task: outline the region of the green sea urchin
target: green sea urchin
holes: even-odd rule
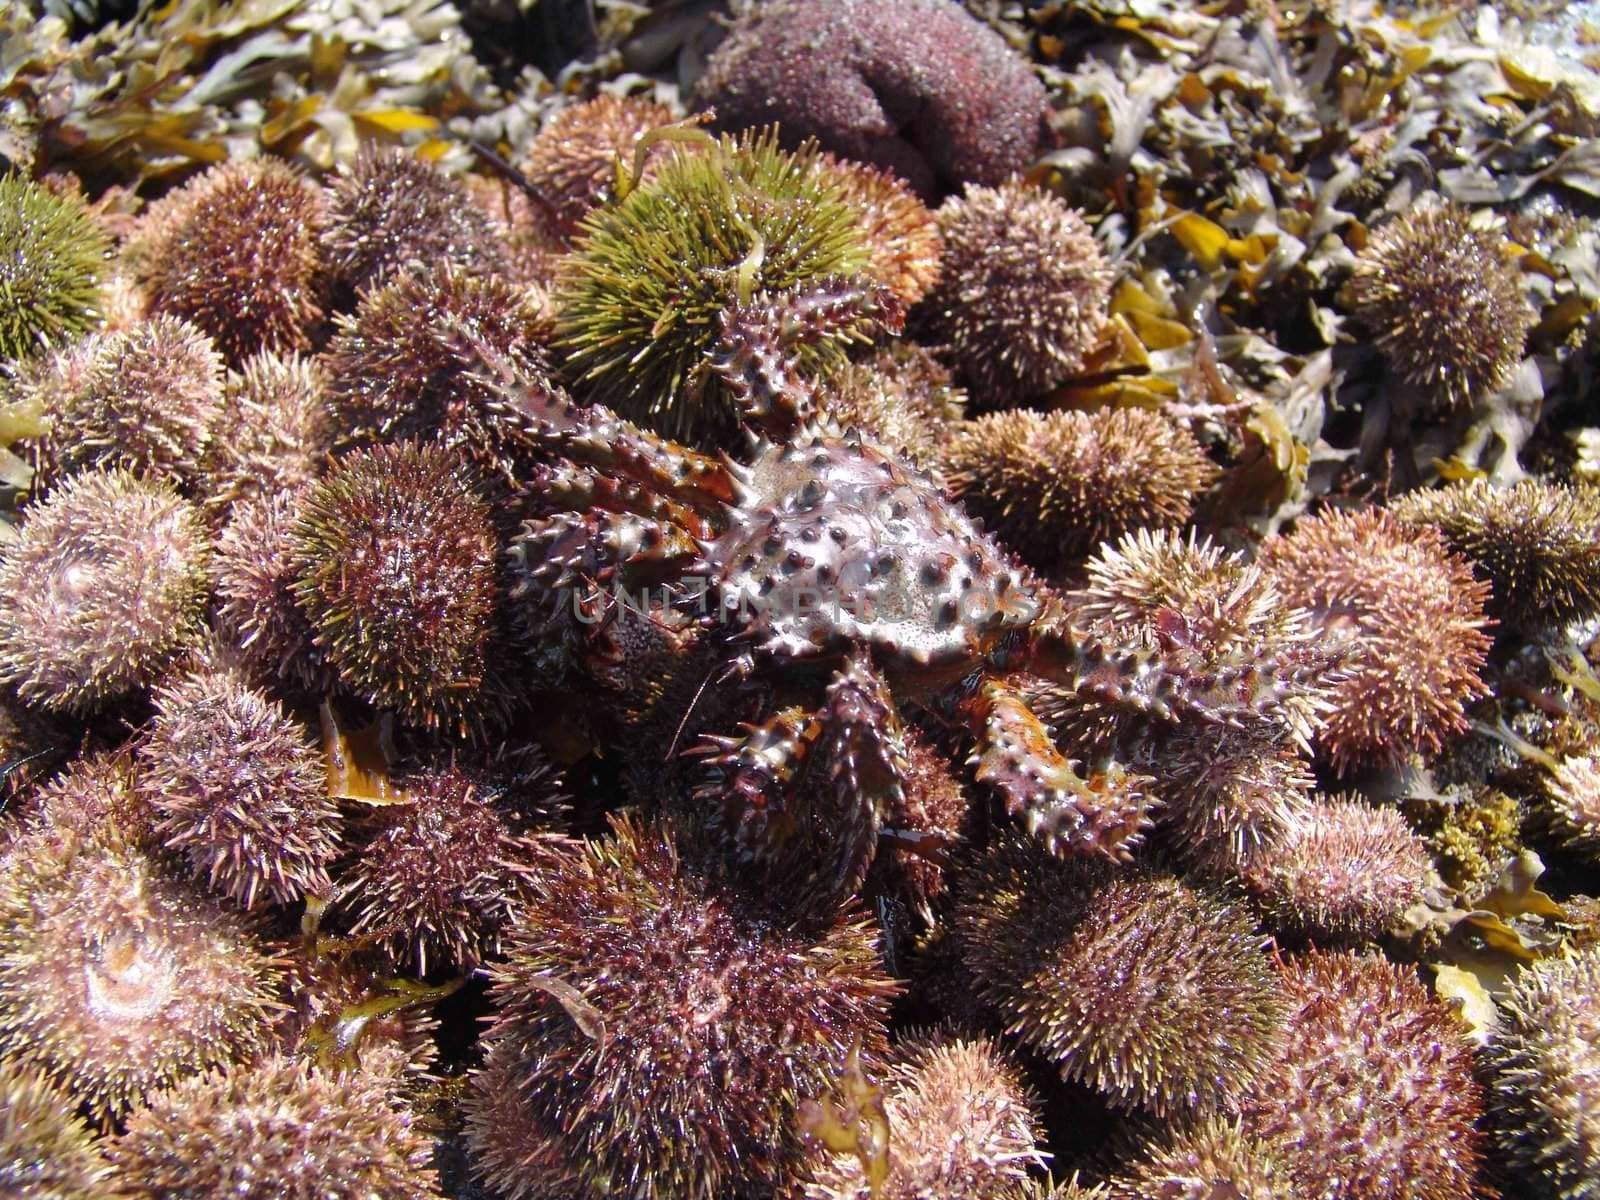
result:
[[[0,361],[18,359],[59,346],[98,322],[111,241],[77,201],[53,194],[34,182],[9,174],[0,178],[0,312]]]
[[[558,300],[561,345],[568,353],[567,368],[582,393],[667,436],[703,446],[727,440],[738,421],[727,385],[708,368],[707,356],[717,343],[724,313],[759,293],[779,293],[866,270],[871,256],[857,224],[857,210],[822,165],[814,147],[791,154],[779,149],[773,136],[759,136],[676,153],[620,203],[590,214],[573,255]],[[800,349],[799,366],[808,375],[839,365],[852,334],[848,329]]]

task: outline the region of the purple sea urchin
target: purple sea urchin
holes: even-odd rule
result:
[[[928,352],[910,341],[894,341],[870,357],[843,367],[818,394],[820,413],[842,427],[855,427],[905,457],[925,471],[937,471],[942,445],[961,419],[965,397],[952,383],[951,374]]]
[[[1480,1137],[1475,1127],[1482,1105],[1482,1090],[1473,1078],[1471,1050],[1464,1024],[1409,971],[1377,956],[1315,952],[1280,967],[1281,989],[1290,1009],[1288,1039],[1257,1085],[1244,1111],[1244,1131],[1277,1148],[1293,1182],[1293,1194],[1306,1200],[1467,1200],[1479,1194]]]
[[[672,123],[677,115],[669,107],[638,97],[621,97],[606,93],[558,110],[533,138],[521,166],[527,180],[551,206],[568,233],[593,209],[614,199],[619,163],[631,174],[637,141],[649,131]],[[650,179],[663,154],[655,148],[648,153],[644,165],[644,179]]]
[[[37,1074],[0,1061],[0,1195],[21,1200],[109,1200],[119,1195],[114,1183],[112,1169],[91,1134],[75,1114],[75,1100]]]
[[[184,855],[192,875],[248,910],[261,898],[276,904],[292,903],[308,893],[325,898],[332,894],[327,868],[338,848],[339,812],[329,797],[320,751],[277,703],[227,670],[204,667],[157,690],[155,719],[137,751],[142,770],[138,789],[157,818],[157,832],[168,848]]]
[[[814,136],[826,150],[896,172],[926,199],[970,181],[993,185],[1030,164],[1041,135],[1047,95],[1026,64],[1000,37],[951,0],[780,0],[749,9],[709,60],[694,97],[699,108],[713,109],[722,129],[739,130],[776,123],[790,145]]]
[[[1527,1180],[1534,1193],[1569,1200],[1593,1200],[1600,1195],[1600,946],[1592,945],[1560,960],[1549,960],[1521,970],[1501,1008],[1501,1024],[1489,1046],[1495,1084],[1490,1092],[1497,1142],[1509,1165]]]
[[[214,568],[217,595],[216,626],[258,681],[280,683],[306,691],[321,691],[331,684],[332,672],[315,644],[312,625],[293,597],[299,566],[293,535],[305,489],[243,499],[234,509],[218,540]]]
[[[89,468],[126,468],[140,475],[167,479],[180,486],[194,483],[214,425],[223,407],[223,363],[210,339],[185,320],[161,315],[119,333],[94,338],[83,348],[84,362],[68,372],[57,371],[36,380],[50,427],[40,449],[41,473],[52,481]]]
[[[428,437],[493,453],[493,423],[485,411],[489,393],[473,371],[478,362],[462,349],[463,330],[494,352],[515,356],[525,371],[542,376],[544,367],[542,344],[551,330],[544,314],[525,290],[502,277],[469,273],[448,261],[415,264],[364,295],[354,315],[342,316],[325,360],[329,380],[328,401],[343,444]]]
[[[185,318],[211,336],[231,366],[260,351],[284,352],[310,349],[312,328],[322,318],[326,279],[321,240],[327,224],[327,199],[322,189],[277,159],[262,158],[221,163],[151,206],[124,252],[148,295],[151,311]]]
[[[447,262],[479,272],[498,273],[508,266],[506,250],[486,213],[473,203],[465,187],[407,149],[368,145],[333,179],[328,192],[328,224],[322,247],[330,277],[346,304],[414,262],[435,264]]]
[[[224,509],[252,496],[291,493],[320,477],[334,431],[326,397],[326,375],[320,361],[295,354],[283,355],[267,352],[250,357],[227,381],[222,415],[214,427],[210,449],[204,464],[206,505],[213,511]]]
[[[6,299],[0,310],[0,361],[21,359],[58,346],[93,327],[99,318],[111,242],[81,204],[69,197],[57,196],[35,182],[9,173],[0,178],[0,292]]]
[[[1196,891],[1173,877],[1113,871],[1101,864],[1062,862],[1010,834],[973,862],[962,877],[955,919],[963,955],[986,999],[1011,1023],[1009,1030],[1056,1065],[1064,1077],[1092,1085],[1119,1107],[1142,1107],[1160,1116],[1231,1109],[1268,1068],[1282,1038],[1283,1005],[1276,996],[1263,940],[1241,908]]]
[[[294,596],[312,625],[316,643],[346,685],[372,704],[393,709],[407,721],[425,726],[464,723],[480,702],[494,609],[497,546],[485,502],[475,494],[455,454],[442,446],[406,443],[357,451],[344,459],[304,498],[293,533],[297,566]]]
[[[122,470],[77,475],[29,510],[19,538],[0,564],[0,590],[8,599],[0,609],[0,674],[26,700],[54,710],[87,711],[148,682],[157,670],[198,633],[207,591],[208,538],[200,514],[165,484],[141,480]]]
[[[112,1118],[185,1075],[244,1056],[263,1043],[272,1006],[272,963],[253,943],[240,919],[193,888],[164,876],[155,862],[109,831],[96,837],[44,828],[11,845],[0,862],[0,1055],[51,1076],[97,1113]]]
[[[1425,893],[1432,865],[1425,846],[1395,810],[1374,805],[1355,795],[1318,798],[1281,837],[1255,856],[1244,872],[1248,888],[1261,898],[1274,924],[1318,938],[1368,940],[1384,932]]]
[[[1489,646],[1484,609],[1490,590],[1431,528],[1407,529],[1384,509],[1367,509],[1351,513],[1332,510],[1298,524],[1291,534],[1267,540],[1260,559],[1290,602],[1306,609],[1327,642],[1344,650],[1340,681],[1330,696],[1333,707],[1319,741],[1340,771],[1359,763],[1393,764],[1411,750],[1437,751],[1447,738],[1465,729],[1464,705],[1488,691],[1479,674]]]
[[[505,964],[493,969],[492,995],[500,1009],[489,1036],[491,1056],[512,1052],[521,1064],[510,1073],[526,1129],[546,1131],[534,1149],[543,1158],[564,1157],[589,1190],[626,1189],[640,1200],[707,1200],[782,1180],[796,1148],[792,1124],[798,1099],[824,1093],[856,1045],[877,1061],[886,1049],[883,1022],[895,986],[881,971],[875,938],[858,913],[845,913],[811,934],[787,930],[684,867],[666,829],[618,820],[611,837],[555,855],[534,874],[534,895],[508,931]],[[510,1187],[511,1200],[542,1195],[540,1175],[517,1170],[530,1150],[479,1119],[470,1135],[481,1172]],[[474,1105],[505,1105],[479,1082]]]
[[[507,772],[456,766],[410,773],[395,780],[407,800],[376,809],[360,824],[353,862],[341,877],[339,902],[356,910],[353,933],[371,936],[394,961],[421,974],[442,967],[470,969],[499,952],[503,931],[513,909],[527,890],[526,872],[537,856],[534,834],[560,808],[559,777],[536,751],[529,751],[514,783]]]
[[[861,1160],[852,1154],[821,1155],[803,1192],[807,1200],[967,1200],[1011,1195],[1020,1187],[1030,1167],[1042,1167],[1045,1157],[1036,1146],[1040,1133],[1030,1092],[1001,1050],[986,1038],[932,1036],[897,1047],[885,1083],[884,1111],[889,1127],[887,1177],[880,1187],[872,1188]]]
[[[1521,356],[1524,339],[1538,318],[1525,297],[1519,270],[1507,258],[1504,238],[1472,228],[1467,210],[1447,206],[1411,210],[1379,229],[1359,257],[1345,293],[1346,302],[1360,323],[1372,331],[1394,370],[1441,407],[1462,407],[1503,383]]]
[[[1143,1143],[1110,1181],[1107,1200],[1284,1200],[1294,1194],[1281,1154],[1269,1143],[1245,1133],[1236,1120],[1214,1117],[1187,1123]]]
[[[1114,271],[1081,215],[1055,195],[1017,181],[995,187],[968,187],[964,194],[946,201],[937,213],[944,246],[940,279],[912,315],[912,325],[924,339],[940,345],[978,407],[1006,407],[1050,389],[1079,369],[1105,324]]]
[[[1481,480],[1435,490],[1414,492],[1395,500],[1390,509],[1402,523],[1437,527],[1450,549],[1471,561],[1490,583],[1489,611],[1520,629],[1542,629],[1567,625],[1600,613],[1600,492],[1530,478],[1501,489]]]
[[[126,1129],[109,1151],[129,1200],[409,1200],[437,1200],[437,1179],[429,1166],[432,1146],[384,1079],[359,1070],[335,1074],[293,1059],[269,1058],[257,1064],[186,1079],[131,1116]]]
[[[1218,471],[1192,436],[1159,414],[1140,409],[1103,409],[1090,412],[1014,410],[990,414],[955,428],[943,451],[943,469],[952,493],[1002,541],[1039,569],[1056,572],[1072,565],[1102,543],[1143,528],[1179,526],[1189,519],[1192,497],[1216,479]]]

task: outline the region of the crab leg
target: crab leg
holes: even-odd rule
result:
[[[1100,763],[1085,772],[1058,752],[1047,730],[1013,688],[997,680],[982,680],[958,706],[979,742],[968,763],[976,768],[976,779],[998,791],[1009,814],[1019,817],[1027,829],[1059,856],[1099,856],[1118,861],[1128,861],[1150,822],[1149,811],[1157,803],[1146,790],[1151,778],[1129,773],[1113,762]]]
[[[725,460],[701,454],[641,429],[601,406],[581,406],[558,388],[531,387],[509,357],[463,326],[455,330],[463,355],[481,363],[474,376],[491,397],[487,407],[508,425],[503,434],[546,456],[560,458],[630,480],[647,490],[706,513],[735,500],[738,485]]]
[[[813,417],[815,408],[813,383],[797,371],[797,350],[829,336],[866,338],[865,331],[876,325],[896,334],[903,325],[904,311],[895,297],[884,287],[857,279],[827,278],[803,289],[773,294],[763,293],[722,313],[719,339],[710,359],[712,368],[728,384],[745,423],[769,439],[783,441]]]
[[[707,737],[699,749],[712,773],[697,796],[722,805],[725,826],[733,831],[735,845],[745,861],[782,859],[785,869],[806,877],[806,890],[817,898],[833,902],[859,888],[871,866],[884,816],[901,804],[908,763],[903,731],[884,682],[864,652],[849,657],[829,684],[822,707],[812,712],[797,708],[785,709],[759,725],[745,725],[742,735]]]

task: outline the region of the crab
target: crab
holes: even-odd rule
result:
[[[751,433],[741,460],[691,451],[520,373],[513,361],[476,347],[499,415],[540,462],[527,485],[543,512],[527,522],[513,551],[524,597],[576,606],[589,678],[635,705],[678,718],[663,757],[693,760],[699,798],[713,800],[741,858],[802,863],[812,891],[834,899],[860,887],[882,838],[918,846],[918,832],[895,824],[906,812],[908,713],[970,739],[973,776],[1054,853],[1127,860],[1140,842],[1155,802],[1142,778],[1110,760],[1086,763],[1065,758],[1007,677],[1026,671],[1096,703],[1158,721],[1241,722],[1270,707],[1285,686],[1270,662],[1195,669],[1174,646],[1109,644],[1074,628],[1058,600],[1005,553],[932,477],[860,431],[833,427],[818,417],[812,386],[789,370],[795,343],[873,311],[892,329],[896,315],[873,285],[835,279],[802,293],[756,296],[726,313],[713,367],[731,385]],[[707,727],[730,713],[745,717],[728,730]]]

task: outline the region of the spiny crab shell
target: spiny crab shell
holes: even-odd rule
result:
[[[1020,576],[970,518],[948,502],[930,478],[852,430],[841,434],[814,432],[784,446],[766,445],[749,466],[729,465],[738,485],[737,501],[726,510],[724,532],[704,544],[706,569],[726,620],[733,619],[768,661],[843,653],[863,646],[895,685],[922,689],[947,683],[970,670],[1007,630],[1026,628],[1040,608]]]

